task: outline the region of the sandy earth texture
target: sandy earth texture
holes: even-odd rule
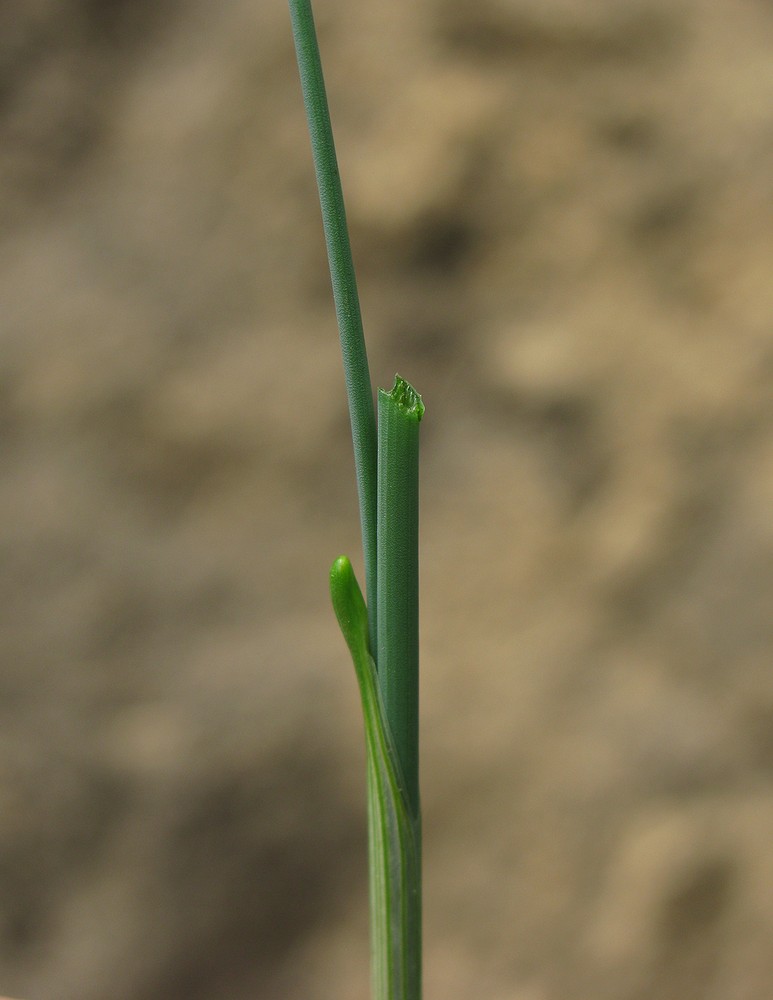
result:
[[[773,4],[762,0],[319,0],[318,14],[376,383],[389,385],[397,369],[423,392],[422,688],[427,1000],[770,1000],[773,976]],[[354,678],[328,606],[326,568],[343,551],[359,560],[353,473],[337,341],[286,8],[282,0],[5,0],[0,22],[0,990],[38,1000],[363,1000],[368,987],[363,751]]]

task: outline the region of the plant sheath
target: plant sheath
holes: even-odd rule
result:
[[[376,508],[377,448],[375,411],[355,273],[347,225],[344,201],[314,20],[310,0],[289,0],[290,14],[318,189],[341,346],[354,450],[369,617],[370,646],[374,653],[377,609],[376,564]]]
[[[422,399],[409,383],[397,375],[391,392],[380,389],[378,395],[377,576],[377,647],[378,677],[388,725],[393,737],[400,766],[406,782],[406,793],[412,813],[419,816],[418,763],[419,635],[418,495],[419,491],[419,426],[424,410]]]

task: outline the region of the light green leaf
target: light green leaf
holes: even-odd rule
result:
[[[374,662],[369,651],[367,610],[349,559],[340,556],[330,570],[330,588],[335,613],[353,660],[362,702],[366,742],[368,787],[370,898],[371,902],[371,940],[373,956],[373,1000],[419,1000],[421,993],[421,935],[420,818],[411,811],[381,699]]]

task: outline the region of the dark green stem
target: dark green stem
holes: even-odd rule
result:
[[[392,391],[378,390],[377,613],[376,644],[379,682],[387,721],[406,785],[407,798],[413,815],[419,815],[418,766],[418,684],[419,638],[418,634],[419,572],[418,559],[419,425],[424,409],[421,398],[406,381],[397,376]]]
[[[375,634],[377,615],[376,559],[376,514],[377,442],[372,388],[364,339],[358,292],[347,226],[344,202],[316,33],[310,0],[288,0],[319,195],[342,352],[355,458],[365,572],[371,650],[376,651]]]

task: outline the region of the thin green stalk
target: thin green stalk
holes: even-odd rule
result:
[[[345,373],[355,457],[366,575],[367,609],[347,558],[336,559],[330,574],[331,595],[338,620],[354,661],[362,701],[367,751],[369,851],[373,1000],[420,1000],[422,971],[421,912],[421,839],[418,781],[418,424],[424,411],[420,396],[399,376],[391,393],[379,393],[380,434],[377,443],[375,413],[352,257],[322,70],[310,0],[289,0],[291,17],[322,212]]]
[[[366,583],[371,650],[376,650],[375,634],[377,610],[376,561],[376,502],[377,452],[376,427],[372,388],[363,331],[360,307],[341,184],[313,15],[310,0],[289,0],[290,13],[320,202],[341,345],[354,449]]]
[[[334,563],[330,573],[330,587],[334,609],[353,660],[360,690],[365,728],[367,760],[372,983],[374,1000],[420,1000],[422,975],[421,918],[421,837],[419,815],[410,808],[396,750],[385,714],[374,662],[369,652],[367,614],[361,592],[348,559],[340,556]]]
[[[419,640],[418,627],[419,580],[418,549],[419,426],[424,410],[421,398],[411,385],[397,375],[392,391],[378,390],[377,570],[377,623],[376,627],[378,675],[388,725],[393,737],[400,766],[406,781],[406,793],[412,813],[419,816],[418,763]]]

